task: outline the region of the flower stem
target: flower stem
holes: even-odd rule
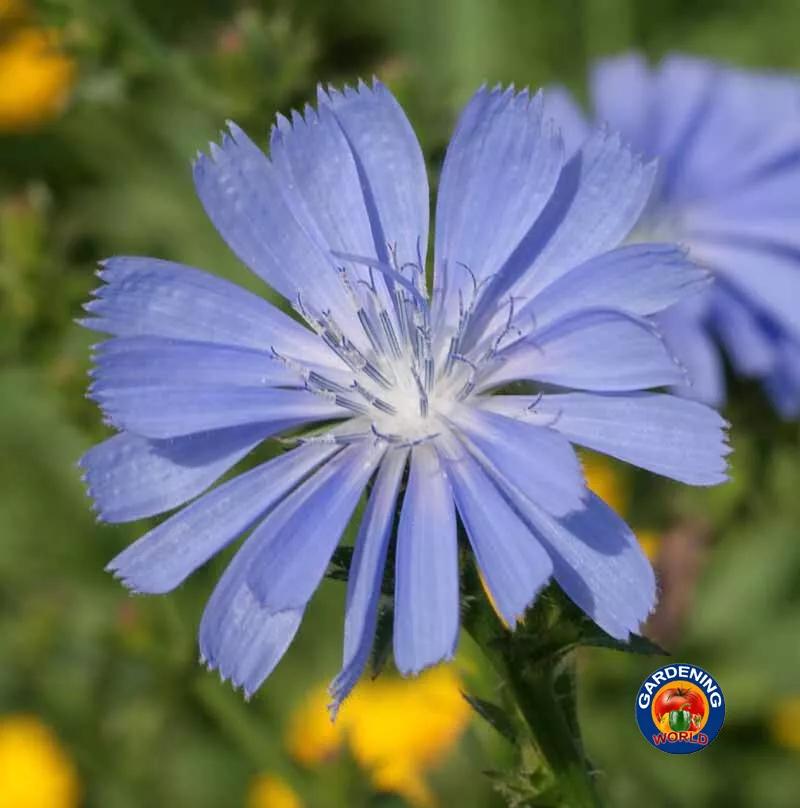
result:
[[[477,594],[468,579],[464,602],[464,626],[490,662],[503,682],[509,721],[517,727],[513,736],[520,752],[519,772],[510,774],[507,785],[519,805],[546,805],[562,808],[600,808],[601,804],[581,740],[577,716],[575,673],[573,654],[575,632],[571,620],[561,607],[561,599],[552,593],[543,594],[521,623],[512,631],[497,618],[482,593]]]
[[[567,676],[574,684],[574,673],[571,669],[559,672],[557,667],[538,660],[532,665],[520,669],[512,665],[507,666],[505,681],[527,726],[533,743],[555,779],[556,788],[566,807],[573,808],[598,808],[601,804],[593,784],[575,720],[575,694],[572,685],[569,693],[557,693],[559,678]]]

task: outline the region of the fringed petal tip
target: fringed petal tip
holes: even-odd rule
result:
[[[138,575],[131,575],[115,565],[114,560],[104,567],[104,571],[112,575],[113,579],[119,583],[127,590],[128,594],[133,596],[162,594],[171,590],[167,589],[160,591],[156,588],[144,586]]]
[[[318,106],[334,106],[344,99],[358,96],[371,94],[380,95],[389,92],[388,87],[374,74],[369,82],[361,78],[357,79],[355,87],[348,83],[343,84],[341,88],[331,84],[318,83],[316,90],[316,97]]]
[[[253,698],[258,688],[250,689],[246,683],[238,681],[233,673],[227,670],[222,663],[217,664],[217,661],[201,652],[198,658],[199,665],[210,673],[216,672],[222,685],[229,685],[234,692],[240,692],[247,703]]]
[[[600,122],[593,129],[587,144],[593,143],[594,148],[603,147],[609,147],[613,151],[624,153],[631,159],[635,167],[654,177],[658,171],[661,163],[658,158],[647,159],[644,153],[620,133],[617,129],[613,128],[606,122]]]
[[[347,684],[341,681],[339,676],[328,686],[328,693],[331,700],[326,706],[327,711],[331,721],[334,724],[343,705],[352,692],[355,685],[351,683]]]
[[[409,667],[405,667],[397,666],[398,672],[405,678],[417,679],[424,672],[441,664],[446,664],[452,662],[455,657],[456,650],[455,646],[452,650],[437,660],[423,663]]]

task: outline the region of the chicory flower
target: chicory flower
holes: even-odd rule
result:
[[[800,414],[800,144],[800,79],[794,76],[744,70],[701,59],[675,55],[651,69],[640,55],[630,54],[598,62],[591,75],[592,118],[618,131],[647,158],[657,158],[660,166],[652,197],[630,240],[666,239],[687,245],[693,260],[713,273],[716,280],[705,294],[692,297],[656,317],[667,344],[688,370],[689,384],[680,385],[676,391],[718,407],[726,398],[721,347],[738,375],[760,379],[776,408],[786,419]],[[547,107],[563,128],[569,151],[576,149],[591,133],[592,127],[566,92],[556,87],[547,94]]]
[[[348,584],[342,670],[331,687],[337,704],[353,689],[372,647],[389,543],[396,541],[393,644],[396,666],[411,675],[454,655],[459,633],[458,521],[462,523],[491,598],[503,621],[513,626],[551,577],[609,634],[622,639],[638,629],[655,604],[655,582],[650,564],[624,521],[586,488],[573,442],[689,484],[712,485],[725,480],[724,422],[715,412],[697,403],[645,389],[678,383],[683,373],[648,318],[705,286],[708,277],[669,243],[620,246],[647,202],[655,173],[615,137],[597,132],[568,160],[559,131],[543,114],[543,97],[509,89],[479,90],[464,110],[445,158],[436,209],[432,293],[425,282],[430,196],[423,155],[407,118],[388,90],[379,84],[319,92],[318,107],[277,119],[267,157],[235,124],[193,166],[197,192],[214,225],[238,257],[288,302],[294,317],[244,289],[193,268],[148,258],[120,257],[107,260],[85,326],[114,335],[97,347],[91,393],[118,434],[86,453],[81,465],[101,519],[126,522],[181,508],[114,559],[108,567],[134,592],[167,593],[233,540],[251,530],[211,595],[198,632],[203,660],[249,694],[257,689],[286,652],[358,503],[365,497]],[[210,488],[261,442],[288,433],[295,448]]]

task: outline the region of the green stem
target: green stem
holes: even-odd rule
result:
[[[533,742],[555,778],[560,793],[569,808],[599,808],[600,802],[593,784],[580,740],[576,733],[576,727],[570,725],[568,714],[562,705],[565,699],[574,699],[574,695],[559,699],[555,690],[556,669],[542,660],[533,665],[522,669],[506,665],[506,682],[531,734]],[[570,710],[574,710],[574,702],[564,705]]]
[[[575,678],[569,648],[574,644],[575,630],[563,612],[560,598],[544,593],[513,632],[503,626],[480,593],[476,595],[476,585],[467,577],[468,596],[464,602],[464,626],[501,678],[518,719],[518,744],[521,753],[520,772],[526,780],[525,772],[543,774],[547,784],[531,782],[533,799],[547,791],[548,806],[555,803],[564,808],[600,808],[601,804],[582,745],[577,717]]]

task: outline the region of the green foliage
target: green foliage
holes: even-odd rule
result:
[[[269,294],[228,252],[194,197],[188,163],[232,117],[264,144],[274,112],[303,104],[319,81],[341,83],[376,74],[388,81],[410,113],[436,176],[458,107],[482,80],[535,85],[557,80],[582,93],[587,59],[624,48],[643,47],[654,57],[678,48],[760,66],[800,69],[800,5],[794,0],[561,0],[426,0],[357,2],[353,0],[43,0],[34,6],[40,21],[58,27],[79,71],[65,112],[33,132],[0,134],[0,660],[0,713],[31,711],[51,723],[77,762],[89,806],[116,808],[243,806],[247,784],[257,771],[275,771],[293,784],[311,808],[401,804],[396,796],[364,796],[370,789],[332,764],[312,775],[288,758],[281,736],[290,711],[307,688],[335,675],[339,661],[344,584],[326,582],[285,662],[250,705],[196,663],[195,626],[223,562],[218,561],[166,598],[132,598],[102,570],[111,556],[146,528],[96,526],[74,464],[83,451],[106,434],[96,411],[84,398],[89,345],[98,339],[73,324],[93,285],[95,261],[116,253],[154,255],[197,265]],[[662,754],[643,741],[633,720],[633,699],[642,679],[662,661],[657,657],[608,653],[615,643],[585,622],[568,623],[576,633],[551,649],[554,663],[565,647],[579,648],[580,720],[587,753],[601,773],[596,782],[615,808],[703,806],[794,808],[800,783],[796,756],[775,746],[767,722],[779,699],[800,695],[800,542],[798,429],[774,422],[757,390],[738,387],[733,408],[734,484],[715,491],[686,491],[642,475],[633,475],[636,519],[666,526],[677,519],[705,519],[712,537],[690,613],[670,649],[673,659],[693,662],[711,671],[724,688],[729,710],[724,730],[709,749],[681,760]],[[496,794],[483,769],[503,770],[510,759],[506,740],[477,726],[457,753],[433,777],[441,805],[490,806],[547,790],[546,774],[530,759],[521,783],[503,782],[504,795]],[[468,689],[472,703],[508,736],[507,705],[491,671],[478,670]],[[568,609],[553,590],[540,603],[543,623],[525,623],[533,643],[551,608]],[[380,669],[389,650],[391,612],[386,609],[374,663]],[[570,668],[560,668],[553,687],[570,700],[574,682]],[[634,650],[657,651],[638,638]]]

